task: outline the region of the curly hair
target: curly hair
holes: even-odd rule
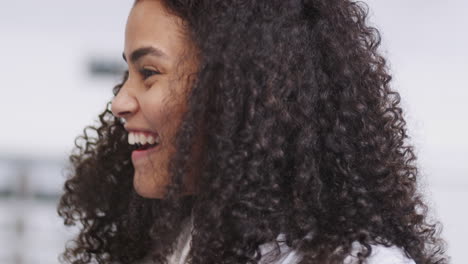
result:
[[[71,168],[58,209],[66,225],[80,225],[80,232],[62,255],[62,259],[70,263],[132,263],[150,254],[156,263],[166,263],[165,257],[173,251],[183,218],[193,216],[192,242],[189,257],[190,263],[259,263],[261,244],[272,241],[281,233],[285,234],[286,245],[302,253],[301,263],[342,263],[356,241],[360,244],[358,259],[363,264],[372,251],[372,245],[398,246],[417,263],[447,263],[444,243],[439,237],[440,223],[429,219],[426,206],[417,190],[418,171],[414,149],[410,144],[398,93],[390,88],[391,79],[385,60],[378,52],[381,40],[379,30],[367,25],[368,8],[364,3],[342,0],[271,0],[267,1],[223,0],[163,0],[164,4],[170,12],[182,18],[188,35],[200,52],[201,63],[196,80],[188,93],[187,108],[176,135],[176,152],[172,158],[169,169],[172,181],[164,199],[145,199],[136,194],[132,185],[133,172],[126,132],[120,119],[113,116],[107,108],[99,117],[99,125],[87,127],[75,143],[75,152],[70,156]],[[192,159],[191,143],[200,137],[204,142],[200,168],[199,192],[192,196],[179,196],[184,176]],[[114,88],[115,95],[123,83]]]

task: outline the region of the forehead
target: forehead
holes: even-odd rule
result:
[[[125,33],[125,43],[124,52],[127,56],[133,51],[142,47],[155,47],[161,50],[171,58],[181,56],[183,51],[187,48],[188,44],[182,24],[182,19],[167,12],[160,0],[141,0],[136,2],[129,15]]]

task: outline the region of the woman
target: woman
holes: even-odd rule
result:
[[[366,10],[361,4],[340,0],[219,1],[215,0],[136,0],[128,19],[123,56],[129,67],[123,83],[115,87],[111,107],[99,116],[99,127],[89,127],[76,143],[77,152],[70,157],[73,166],[58,209],[67,226],[80,223],[80,233],[62,256],[69,263],[379,263],[446,263],[442,242],[437,235],[437,226],[427,221],[426,208],[416,189],[418,175],[414,152],[408,142],[398,94],[390,89],[385,60],[377,52],[380,40],[378,31],[366,25]]]

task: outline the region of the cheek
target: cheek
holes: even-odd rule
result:
[[[146,121],[150,124],[152,128],[159,132],[161,136],[167,139],[173,137],[181,121],[183,113],[186,111],[185,99],[186,95],[184,92],[184,83],[179,79],[172,80],[170,76],[165,79],[158,80],[144,95],[141,102],[141,108],[144,113]]]
[[[176,100],[180,98],[174,98],[174,96],[165,96],[165,98],[159,97],[147,97],[145,102],[142,102],[141,107],[144,114],[146,120],[152,128],[159,132],[163,137],[163,135],[172,137],[181,122],[182,116],[185,111],[185,105],[178,100]]]
[[[146,120],[154,129],[159,130],[163,124],[161,124],[162,118],[165,114],[167,108],[167,95],[162,92],[160,87],[153,87],[144,94],[142,99],[140,103],[141,110]]]

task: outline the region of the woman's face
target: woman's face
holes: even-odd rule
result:
[[[135,4],[130,13],[127,23],[125,37],[124,58],[128,65],[129,77],[112,102],[112,111],[114,115],[125,119],[125,128],[129,133],[129,144],[142,143],[146,146],[132,152],[132,162],[135,170],[134,175],[134,187],[139,194],[148,198],[162,198],[165,194],[165,187],[170,181],[168,170],[169,160],[175,149],[172,141],[177,130],[184,112],[187,90],[193,82],[187,77],[197,71],[197,62],[192,44],[185,37],[181,19],[166,12],[160,0],[140,0]],[[186,191],[190,194],[193,183],[189,179],[185,181]]]

